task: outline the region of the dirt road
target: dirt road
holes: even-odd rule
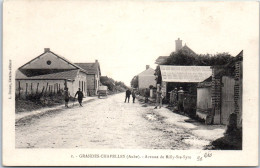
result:
[[[62,109],[26,120],[22,120],[16,123],[16,147],[19,148],[112,148],[135,149],[201,149],[211,141],[222,136],[224,132],[224,127],[216,126],[208,126],[198,123],[188,123],[184,121],[189,118],[174,113],[165,108],[155,109],[151,106],[146,107],[138,101],[135,103],[124,103],[124,94],[117,94],[104,99],[100,99],[84,104],[84,107],[75,106],[68,109]]]

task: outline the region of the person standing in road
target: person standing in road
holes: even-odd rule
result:
[[[149,89],[147,87],[145,90],[145,94],[144,92],[145,96],[145,103],[148,103],[149,97],[150,96]]]
[[[63,90],[66,90],[64,92],[65,106],[67,108],[68,108],[68,104],[70,96],[70,94],[67,87]]]
[[[131,93],[131,92],[128,88],[126,91],[125,104],[127,99],[128,99],[128,104],[129,102],[130,97]]]
[[[83,97],[84,96],[83,93],[80,88],[79,88],[74,97],[75,98],[78,94],[78,101],[81,107],[82,107],[82,103]]]
[[[134,88],[132,92],[133,103],[135,103],[135,99],[136,95]]]
[[[160,85],[157,92],[156,101],[156,107],[153,109],[157,109],[158,105],[160,109],[162,105],[162,93]]]

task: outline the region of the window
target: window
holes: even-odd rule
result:
[[[51,65],[52,62],[49,60],[45,63],[47,63],[47,65]]]

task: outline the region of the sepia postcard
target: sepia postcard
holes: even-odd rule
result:
[[[258,140],[259,67],[259,1],[184,1],[158,0],[16,0],[4,0],[3,5],[3,73],[2,154],[3,166],[258,166]]]

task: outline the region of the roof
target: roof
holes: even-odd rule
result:
[[[16,72],[15,77],[15,79],[19,79],[26,78],[28,77],[18,69]]]
[[[21,69],[25,66],[38,59],[42,56],[44,56],[45,53],[50,53],[66,62],[71,65],[78,69],[79,69],[84,72],[87,73],[84,69],[77,65],[71,62],[65,58],[61,56],[60,56],[53,52],[49,50],[50,51],[46,51],[40,55],[28,62],[19,68],[20,69]]]
[[[192,50],[185,44],[178,52],[183,52],[190,55],[196,55],[196,53]]]
[[[170,56],[160,56],[155,60],[155,64],[162,64],[166,62],[168,57]]]
[[[21,71],[17,70],[16,75],[16,79],[21,80],[21,79],[32,80],[61,80],[73,80],[75,79],[77,75],[80,70],[78,69],[74,70],[72,70],[61,72],[48,74],[35,76],[29,77],[25,76]]]
[[[137,75],[140,76],[154,76],[155,72],[155,70],[151,68],[149,68],[145,70],[139,74]]]
[[[87,71],[87,74],[98,74],[99,72],[99,66],[98,62],[94,62],[96,63],[75,63],[76,65],[82,68],[86,71]]]
[[[160,68],[162,77],[162,81],[169,82],[177,82],[196,83],[201,82],[208,78],[212,75],[212,68],[211,70],[210,66],[176,66],[164,65],[160,65]]]

